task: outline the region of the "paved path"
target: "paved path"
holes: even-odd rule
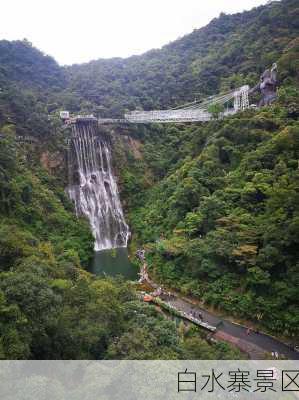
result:
[[[299,359],[299,353],[277,339],[262,333],[257,333],[251,330],[249,334],[247,334],[248,328],[234,323],[219,317],[204,309],[197,305],[193,304],[173,293],[169,297],[164,293],[159,297],[181,311],[190,314],[194,311],[196,319],[200,313],[204,322],[217,327],[217,331],[212,335],[217,339],[223,340],[231,343],[247,353],[248,353],[251,359],[265,359],[265,353],[277,352],[280,356],[283,355],[288,359],[297,360]],[[147,264],[144,258],[144,252],[141,258],[140,258],[143,264],[140,273],[140,282],[145,281],[154,289],[156,290],[160,287],[149,278]]]
[[[217,332],[213,337],[230,342],[249,354],[252,359],[264,359],[264,353],[266,352],[270,353],[275,351],[289,359],[293,359],[295,360],[299,359],[299,353],[280,341],[268,335],[251,331],[249,335],[247,333],[247,328],[216,316],[196,305],[191,304],[185,300],[176,296],[171,296],[169,297],[164,295],[163,299],[173,305],[178,309],[187,313],[195,312],[197,317],[199,311],[203,318],[203,320],[217,327]]]

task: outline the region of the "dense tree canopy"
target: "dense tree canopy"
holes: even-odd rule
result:
[[[70,66],[66,70],[70,77],[69,90],[75,94],[80,95],[88,102],[94,104],[94,111],[105,116],[122,115],[124,110],[139,108],[147,110],[172,107],[228,89],[241,86],[247,83],[253,85],[261,72],[279,58],[287,43],[298,36],[299,9],[297,0],[284,0],[245,12],[232,15],[221,14],[219,18],[212,20],[206,27],[195,30],[190,34],[165,46],[159,50],[152,50],[140,56],[134,56],[127,59],[96,60],[86,64]]]
[[[98,359],[109,358],[168,359],[185,358],[188,353],[185,349],[189,342],[200,335],[196,332],[180,337],[173,321],[166,321],[152,306],[144,305],[137,300],[135,291],[131,284],[120,279],[113,280],[96,278],[84,270],[88,265],[93,252],[93,238],[86,220],[77,220],[70,203],[56,178],[50,176],[40,166],[34,165],[26,158],[27,149],[21,144],[16,143],[13,133],[0,140],[0,330],[0,359]],[[237,358],[241,355],[227,347],[211,346],[202,339],[198,346],[198,352],[203,347],[210,358]]]
[[[119,279],[97,278],[86,272],[93,250],[93,238],[86,220],[77,219],[64,190],[67,183],[65,157],[67,132],[61,129],[57,114],[61,109],[105,116],[121,116],[125,110],[163,108],[171,107],[245,84],[254,85],[264,69],[277,60],[280,80],[279,99],[274,105],[258,110],[251,109],[221,121],[214,120],[206,124],[193,124],[116,127],[109,131],[123,201],[132,232],[131,253],[139,246],[146,246],[150,273],[159,280],[239,318],[251,319],[273,333],[298,337],[298,287],[299,282],[298,247],[299,228],[298,191],[298,51],[298,0],[282,0],[236,15],[222,15],[206,26],[158,50],[125,59],[98,60],[85,64],[62,68],[50,57],[43,54],[26,41],[0,42],[0,358],[126,359],[219,358],[237,358],[242,356],[224,344],[210,345],[199,330],[177,326],[154,308],[137,301],[134,286]],[[57,169],[46,168],[41,159],[53,155],[59,160]],[[33,144],[22,141],[23,136],[36,138]]]
[[[282,78],[278,101],[273,106],[257,110],[249,110],[224,120],[201,124],[148,128],[135,134],[143,144],[143,160],[130,159],[122,173],[123,195],[127,198],[131,224],[137,244],[147,244],[152,272],[156,278],[200,299],[209,304],[239,318],[252,319],[274,333],[297,336],[299,323],[298,284],[299,275],[298,262],[298,206],[299,202],[298,169],[299,144],[298,107],[298,67],[295,72],[294,64],[298,65],[298,40],[294,40],[287,47],[278,63]]]

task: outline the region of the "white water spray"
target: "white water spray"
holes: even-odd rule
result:
[[[97,122],[85,121],[74,124],[72,128],[72,138],[70,142],[69,153],[69,183],[68,192],[69,196],[74,202],[77,215],[85,215],[89,220],[95,240],[95,251],[120,247],[126,247],[130,233],[129,228],[125,221],[121,205],[115,178],[112,171],[111,152],[107,141],[104,135],[98,135]]]

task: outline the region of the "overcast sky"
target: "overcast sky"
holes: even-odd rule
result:
[[[61,64],[69,64],[85,62],[99,58],[105,58],[117,56],[126,57],[135,54],[139,54],[153,48],[158,48],[179,37],[205,25],[213,18],[218,16],[220,12],[231,13],[250,9],[267,2],[266,0],[79,0],[1,0],[0,39],[16,40],[26,38],[42,51],[54,57]]]

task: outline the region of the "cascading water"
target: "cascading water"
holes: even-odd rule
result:
[[[121,205],[115,178],[112,171],[110,147],[107,140],[104,135],[98,135],[98,129],[97,122],[91,121],[77,121],[72,127],[72,138],[70,142],[68,162],[69,166],[69,181],[68,192],[69,196],[74,202],[77,215],[85,215],[89,220],[95,240],[95,251],[121,247],[126,247],[130,233],[129,228],[125,221]]]

